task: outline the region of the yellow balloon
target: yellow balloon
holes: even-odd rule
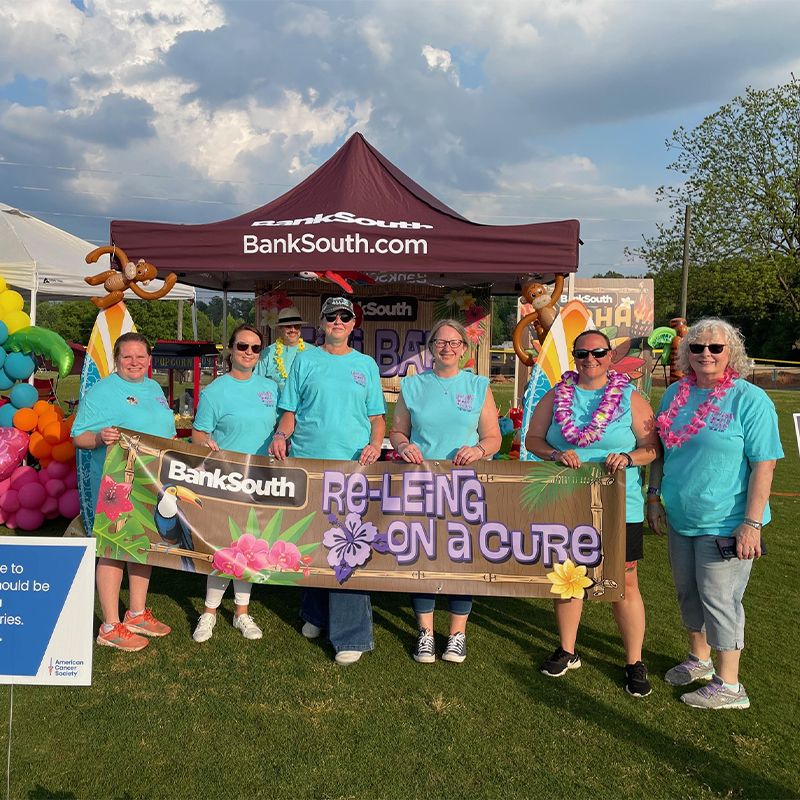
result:
[[[24,303],[22,296],[17,292],[13,290],[7,290],[0,293],[0,311],[8,312],[21,311],[23,307]]]
[[[5,280],[1,275],[0,278],[0,293],[5,292],[7,288],[7,284]]]
[[[31,325],[30,317],[25,311],[15,310],[1,315],[8,329],[10,335],[21,329]]]

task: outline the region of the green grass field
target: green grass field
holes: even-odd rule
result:
[[[653,677],[654,694],[638,701],[622,691],[622,650],[608,606],[588,604],[578,643],[584,667],[558,680],[540,675],[537,665],[557,644],[551,604],[540,600],[478,598],[469,626],[469,657],[463,665],[416,665],[408,655],[415,639],[414,619],[406,595],[374,594],[376,650],[350,668],[335,667],[328,646],[305,640],[299,635],[297,590],[255,587],[251,609],[266,634],[260,642],[247,642],[231,627],[232,599],[227,599],[213,639],[200,646],[189,638],[204,599],[203,578],[169,571],[155,571],[149,600],[158,615],[174,628],[172,635],[131,656],[96,647],[92,688],[15,687],[11,779],[12,798],[496,798],[786,798],[800,796],[800,745],[796,733],[798,640],[794,632],[800,612],[791,560],[800,520],[800,496],[774,496],[774,521],[765,532],[771,553],[757,564],[746,597],[748,637],[741,673],[753,704],[749,711],[703,712],[678,702],[681,691],[665,684],[659,677],[686,653],[667,563],[665,540],[648,534],[640,581],[649,617],[644,656]],[[774,392],[786,455],[776,473],[774,492],[797,494],[800,469],[791,413],[800,410],[800,393]],[[0,714],[8,715],[9,688],[0,689]],[[446,614],[436,622],[440,639],[446,632]],[[4,723],[0,746],[5,753],[8,742]]]

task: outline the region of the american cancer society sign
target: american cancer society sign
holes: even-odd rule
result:
[[[65,539],[52,537],[0,537],[0,684],[90,685],[92,665],[95,540],[86,538]]]

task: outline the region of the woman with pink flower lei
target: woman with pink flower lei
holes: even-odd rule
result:
[[[643,557],[643,510],[640,468],[656,459],[659,447],[652,410],[648,402],[635,390],[627,376],[611,370],[612,349],[609,339],[598,330],[582,332],[574,341],[572,351],[577,371],[565,373],[559,383],[543,397],[534,410],[526,440],[526,447],[541,459],[554,461],[574,470],[589,462],[602,463],[610,474],[624,470],[626,482],[626,558],[624,599],[612,604],[613,613],[622,638],[626,657],[624,687],[634,697],[645,697],[652,692],[642,654],[645,625],[645,611],[638,584],[637,562]],[[554,600],[555,613],[561,644],[542,665],[541,672],[550,677],[559,677],[582,666],[575,647],[583,606],[583,599]]]
[[[688,376],[666,390],[657,415],[657,428],[664,447],[663,456],[652,465],[647,501],[647,520],[656,533],[668,532],[670,561],[682,619],[688,634],[688,658],[665,673],[666,683],[683,687],[699,681],[709,683],[681,696],[682,701],[691,707],[713,709],[745,709],[751,702],[739,678],[739,662],[744,643],[744,612],[742,601],[754,561],[762,554],[761,528],[771,520],[768,501],[776,460],[783,457],[774,405],[764,391],[740,377],[750,367],[741,333],[725,321],[711,318],[693,324],[679,346],[676,367]],[[716,652],[716,670],[712,661],[712,650]]]
[[[254,373],[263,345],[263,336],[257,328],[244,324],[237,327],[230,337],[228,358],[229,372],[216,379],[202,392],[192,431],[192,443],[206,446],[213,451],[223,449],[253,455],[266,455],[277,423],[278,386],[272,379]],[[223,596],[233,577],[235,608],[233,625],[248,640],[262,639],[262,631],[248,612],[252,583],[242,579],[246,572],[257,572],[270,564],[270,555],[275,560],[285,560],[288,554],[270,551],[265,543],[246,533],[229,547],[216,552],[212,566],[216,572],[208,576],[204,611],[199,619],[193,635],[194,641],[203,642],[211,638]]]

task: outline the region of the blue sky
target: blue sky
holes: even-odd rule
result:
[[[800,4],[793,0],[567,0],[402,2],[398,0],[307,2],[236,0],[34,0],[0,7],[0,199],[97,244],[106,242],[111,218],[199,222],[228,218],[265,203],[300,181],[357,130],[409,175],[462,214],[481,223],[504,224],[576,217],[582,222],[581,276],[612,269],[635,275],[644,267],[623,255],[670,213],[654,201],[657,186],[679,180],[665,169],[671,159],[663,142],[678,125],[690,128],[749,85],[761,88],[781,84],[800,71]]]

